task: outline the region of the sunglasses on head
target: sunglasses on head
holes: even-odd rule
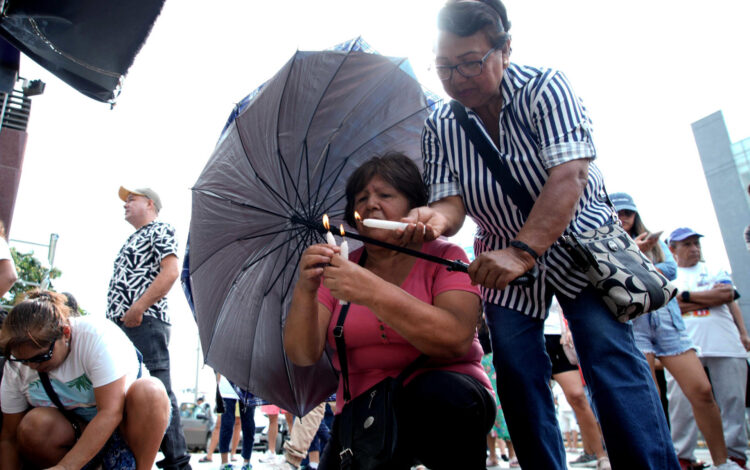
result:
[[[32,357],[23,359],[15,357],[12,353],[7,358],[7,360],[24,364],[31,363],[40,363],[48,361],[52,358],[54,352],[54,348],[57,341],[57,338],[51,342],[48,352],[43,353],[39,354]]]

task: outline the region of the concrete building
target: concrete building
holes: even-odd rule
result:
[[[731,143],[722,112],[718,111],[692,124],[692,128],[725,247],[730,262],[733,279],[737,289],[742,295],[738,302],[743,313],[746,326],[750,329],[750,254],[744,240],[744,230],[750,222],[750,199],[747,189],[750,184],[750,137],[736,143]]]

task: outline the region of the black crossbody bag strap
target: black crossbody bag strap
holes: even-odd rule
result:
[[[46,372],[38,372],[40,380],[46,393],[50,399],[70,423],[74,431],[76,441],[80,438],[82,431],[77,415],[64,407],[59,398],[52,385],[48,375]]]
[[[346,347],[344,337],[344,324],[349,308],[350,302],[341,307],[337,323],[334,329],[334,336],[340,364],[343,383],[344,400],[348,403],[351,399],[348,374],[348,364],[346,356]],[[344,420],[340,424],[345,431],[341,437],[341,445],[343,450],[340,454],[341,461],[340,470],[351,470],[353,463],[352,458],[353,454],[351,448],[353,432],[353,417],[349,415],[348,419]],[[428,361],[429,356],[421,353],[417,358],[404,368],[402,371],[395,379],[397,386],[401,385],[405,379]],[[364,250],[359,260],[359,265],[364,267],[367,257],[367,251]]]
[[[502,160],[498,152],[483,134],[476,123],[468,117],[464,106],[456,100],[451,100],[450,105],[454,115],[460,125],[464,130],[498,183],[503,187],[503,193],[507,195],[519,209],[526,220],[527,219],[535,202],[529,193],[512,175],[506,164]]]

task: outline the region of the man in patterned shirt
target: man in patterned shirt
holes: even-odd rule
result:
[[[107,317],[119,325],[143,355],[144,361],[152,376],[159,378],[164,384],[170,397],[172,408],[172,418],[161,445],[165,459],[157,463],[158,467],[166,469],[189,469],[190,456],[187,452],[184,435],[182,431],[176,398],[171,389],[170,362],[168,347],[171,327],[167,309],[166,295],[177,278],[179,271],[177,255],[177,246],[174,227],[156,219],[162,206],[158,193],[149,188],[130,190],[120,186],[119,196],[125,203],[125,218],[136,230],[123,245],[114,263],[114,272],[109,285]]]

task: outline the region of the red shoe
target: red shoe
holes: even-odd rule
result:
[[[728,459],[738,464],[741,468],[745,469],[746,467],[746,460],[735,457],[733,457],[729,456]]]
[[[694,461],[686,459],[678,458],[681,470],[702,470],[708,467],[706,463],[702,461]]]

